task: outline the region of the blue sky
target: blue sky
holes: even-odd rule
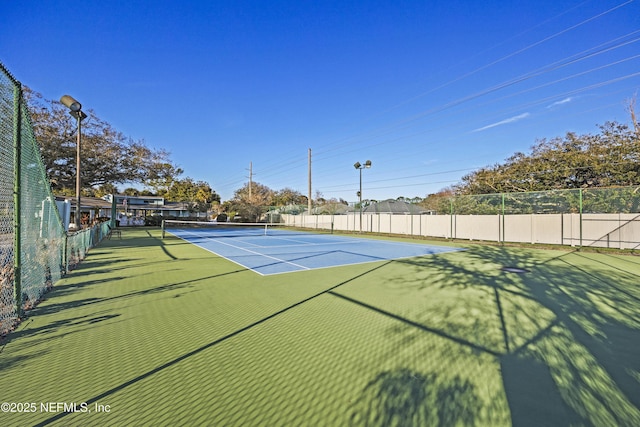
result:
[[[562,136],[567,132],[592,133],[605,121],[629,122],[628,102],[640,88],[640,2],[623,0],[425,1],[162,1],[88,1],[84,2],[23,0],[0,2],[0,61],[23,83],[52,100],[68,93],[126,135],[171,152],[171,159],[192,179],[207,181],[225,200],[248,181],[249,165],[253,165],[254,180],[276,190],[288,187],[308,194],[308,148],[312,150],[312,190],[325,196],[355,201],[360,177],[352,164],[372,160],[373,168],[363,171],[363,197],[377,199],[424,196],[456,183],[473,169],[500,162],[515,152],[526,151],[540,139]]]

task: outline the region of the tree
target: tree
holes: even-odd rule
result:
[[[463,177],[462,183],[455,187],[457,194],[481,194],[511,192],[527,192],[557,189],[585,188],[640,185],[640,135],[636,129],[616,122],[608,122],[599,127],[599,133],[580,135],[569,132],[563,137],[559,137],[548,140],[543,139],[533,146],[529,154],[516,153],[507,159],[504,163],[482,168]]]
[[[418,204],[426,210],[434,212],[438,214],[449,214],[451,211],[451,200],[454,196],[455,192],[451,186],[447,188],[443,189],[436,193],[428,195]]]
[[[117,194],[120,192],[119,191],[115,185],[108,183],[98,187],[95,191],[95,192],[96,197],[101,197],[110,194]]]
[[[155,193],[160,195],[168,193],[171,186],[178,178],[183,173],[182,169],[170,163],[164,162],[157,162],[152,165],[152,171],[149,178],[144,184],[153,189]]]
[[[316,190],[314,199],[315,203],[319,204],[323,204],[326,200],[322,192],[318,190]]]
[[[188,177],[183,179],[177,179],[173,180],[168,190],[164,195],[167,200],[172,201],[187,202],[189,211],[194,212],[205,212],[209,210],[214,202],[220,202],[220,197],[216,192],[212,190],[209,184],[203,181],[196,181]]]
[[[272,200],[272,204],[276,206],[299,205],[307,205],[307,197],[303,195],[299,192],[290,188],[285,188],[274,192]]]
[[[268,187],[253,181],[251,184],[247,183],[241,188],[234,192],[234,197],[224,204],[225,211],[230,212],[235,212],[241,217],[244,222],[258,222],[268,206],[272,205],[274,192]]]
[[[151,183],[169,180],[183,172],[169,161],[169,153],[163,150],[155,150],[147,146],[143,140],[136,141],[126,137],[105,121],[99,118],[93,110],[84,111],[89,116],[82,121],[81,176],[83,187],[89,187],[120,184],[128,182]],[[24,94],[30,113],[35,136],[40,146],[47,174],[52,185],[56,192],[64,192],[75,188],[76,164],[76,120],[68,114],[68,110],[58,102],[44,99],[42,95],[25,87]]]

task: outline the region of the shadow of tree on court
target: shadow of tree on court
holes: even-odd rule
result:
[[[394,370],[382,372],[366,385],[360,397],[355,403],[350,419],[350,426],[449,426],[458,425],[475,426],[475,413],[481,409],[480,400],[472,383],[457,376],[448,381],[443,380],[435,374],[424,375],[406,368],[402,368]]]
[[[26,356],[22,355],[18,356],[4,355],[4,353],[0,359],[0,372],[10,369],[14,365],[18,366],[22,365],[23,366],[29,363],[30,360],[45,356],[50,352],[46,350],[42,350]]]
[[[33,337],[25,346],[32,347],[58,340],[80,332],[93,329],[96,324],[108,321],[114,321],[118,322],[122,320],[113,320],[120,317],[120,313],[108,313],[104,311],[88,315],[59,320],[35,326],[29,323],[28,328],[23,328],[13,332],[3,344],[7,349],[7,354],[20,350],[23,346],[21,338],[29,337]],[[64,330],[63,335],[57,332]],[[0,358],[0,367],[2,365]]]
[[[563,422],[592,425],[640,425],[640,286],[640,270],[635,263],[625,263],[624,268],[611,267],[615,260],[603,261],[601,255],[576,252],[539,251],[476,246],[461,255],[441,255],[395,261],[396,266],[388,276],[382,276],[380,286],[390,287],[389,301],[401,301],[393,308],[402,317],[440,332],[441,336],[448,336],[496,352],[500,365],[513,425],[568,425]],[[394,326],[389,334],[415,335],[415,329],[407,322]],[[529,272],[518,274],[501,271],[506,266],[523,268]],[[402,299],[404,292],[414,295],[412,303]]]
[[[59,303],[52,303],[38,306],[29,312],[29,316],[41,316],[54,313],[58,313],[64,310],[73,309],[84,306],[108,302],[116,300],[134,299],[139,297],[150,296],[169,292],[180,291],[194,292],[193,288],[196,283],[202,282],[221,277],[246,271],[246,268],[235,270],[179,282],[149,288],[105,297],[95,297],[80,299]],[[68,293],[74,293],[77,289],[94,284],[91,282],[80,284],[58,286],[50,296],[58,298]],[[175,297],[183,295],[185,292],[180,293],[172,296]],[[108,281],[118,280],[118,278],[112,278]],[[104,283],[99,280],[94,283]]]

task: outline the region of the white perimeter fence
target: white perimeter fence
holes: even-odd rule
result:
[[[373,214],[366,213],[362,215],[362,229],[359,213],[341,215],[281,215],[282,219],[286,225],[306,228],[356,232],[363,232],[458,239],[539,244],[550,244],[574,246],[586,246],[625,249],[640,249],[640,213],[594,214],[580,214],[576,213],[558,214],[431,215]]]

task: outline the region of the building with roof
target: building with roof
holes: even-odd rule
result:
[[[145,225],[150,217],[156,217],[181,218],[199,216],[206,218],[206,213],[195,213],[190,210],[189,202],[167,202],[163,197],[153,196],[106,195],[102,198],[90,197],[85,196],[81,197],[81,223],[85,226],[93,223],[98,219],[112,218],[112,204],[115,196],[116,221],[121,226]],[[72,196],[56,196],[56,205],[67,230],[69,226],[75,223],[74,218],[76,210],[76,198]]]
[[[206,220],[207,212],[193,212],[189,202],[168,202],[164,197],[156,196],[132,196],[119,194],[121,195],[107,195],[103,198],[110,202],[115,198],[117,214],[121,225],[144,225],[148,217],[157,216],[171,218],[201,217]]]

